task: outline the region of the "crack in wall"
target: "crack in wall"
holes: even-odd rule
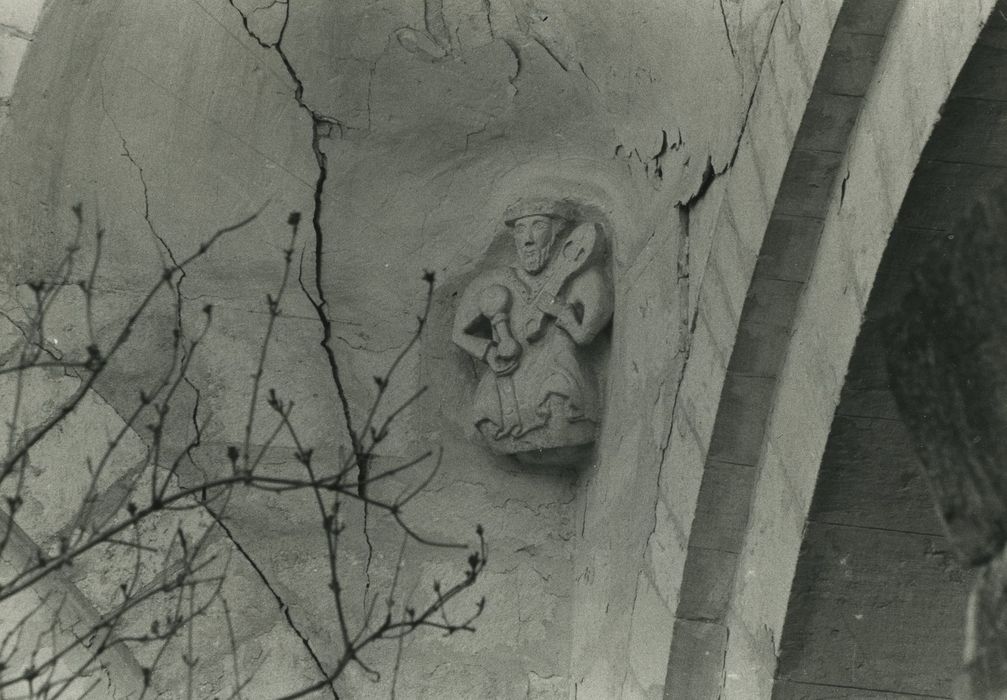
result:
[[[358,493],[364,502],[363,515],[363,532],[368,551],[365,573],[365,596],[371,585],[370,570],[374,552],[368,529],[368,509],[366,499],[366,485],[368,477],[369,458],[354,427],[348,396],[333,346],[333,324],[323,286],[323,264],[325,238],[321,223],[321,216],[325,186],[328,176],[328,156],[321,143],[331,139],[336,132],[342,138],[345,126],[336,118],[325,114],[310,106],[304,99],[305,84],[282,46],[290,16],[289,2],[284,9],[284,16],[276,40],[271,43],[263,41],[249,26],[247,17],[235,4],[235,0],[227,0],[231,7],[237,12],[248,35],[262,47],[277,54],[294,86],[293,97],[297,105],[311,119],[311,148],[318,172],[314,183],[311,221],[314,240],[314,295],[310,292],[299,274],[298,278],[302,292],[314,309],[322,329],[322,337],[319,344],[325,355],[357,466]]]
[[[733,167],[739,152],[742,139],[747,131],[752,109],[757,95],[758,88],[761,83],[765,63],[769,53],[778,20],[786,0],[781,0],[773,16],[767,35],[767,40],[758,64],[757,79],[750,94],[744,117],[732,154],[726,167],[722,170],[715,174],[720,175]]]
[[[543,49],[552,60],[565,72],[569,72],[569,69],[566,63],[559,56],[552,47],[540,38],[530,34],[530,38]]]
[[[732,169],[738,156],[742,142],[746,133],[765,67],[765,63],[771,47],[777,23],[786,0],[781,0],[774,13],[767,35],[767,40],[760,57],[756,74],[757,78],[749,96],[742,122],[730,156],[725,166],[718,170],[713,164],[711,155],[707,155],[707,165],[700,184],[695,193],[678,203],[682,206],[688,208],[692,206],[706,194],[713,180]],[[732,56],[734,51],[732,47]]]
[[[184,332],[182,314],[184,298],[182,292],[182,283],[186,276],[186,272],[184,268],[179,267],[176,257],[165,239],[157,230],[151,218],[149,188],[143,168],[133,155],[126,139],[116,121],[107,108],[105,101],[104,82],[99,82],[99,88],[101,108],[120,140],[123,151],[122,155],[128,159],[137,172],[142,187],[143,205],[143,216],[148,229],[163,249],[171,263],[171,269],[179,271],[178,279],[174,282],[168,279],[167,283],[170,289],[175,293],[176,319],[176,326],[180,339],[184,339]],[[164,263],[162,256],[162,267],[169,269]]]
[[[731,32],[724,5],[724,0],[719,0],[719,7],[723,23],[726,38],[732,57],[737,61],[738,57],[732,39]]]
[[[222,514],[219,514],[204,501],[198,501],[206,513],[211,517],[244,560],[248,563],[277,603],[287,625],[298,638],[312,659],[323,679],[329,677],[320,659],[314,650],[307,635],[302,632],[295,622],[290,612],[290,607],[275,588],[264,571],[258,563],[237,539],[232,531],[225,523]],[[196,397],[191,415],[191,419],[196,438],[190,442],[185,451],[190,462],[198,468],[198,464],[192,454],[202,443],[202,430],[198,419],[201,400],[201,392],[197,386],[185,376],[184,381],[194,392]],[[331,693],[338,700],[338,694],[330,681]]]
[[[207,505],[203,504],[204,508],[222,530],[238,552],[254,570],[264,585],[275,600],[288,626],[299,639],[324,679],[329,677],[317,654],[312,647],[308,636],[299,629],[290,612],[291,608],[273,586],[263,570],[240,543],[221,517]],[[339,696],[330,678],[329,685],[334,698],[338,700]]]
[[[594,87],[596,91],[600,93],[601,89],[597,82],[588,74],[582,62],[578,62],[578,66],[581,72],[584,76],[590,83]]]
[[[30,32],[24,30],[12,25],[0,22],[0,33],[8,35],[29,42],[34,42],[34,35]]]

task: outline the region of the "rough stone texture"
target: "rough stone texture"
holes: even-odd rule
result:
[[[884,339],[893,307],[887,287],[903,286],[890,261],[879,269],[867,311],[826,446],[791,591],[780,644],[777,676],[774,697],[802,697],[801,692],[880,694],[920,694],[950,698],[953,678],[959,673],[966,593],[971,576],[954,561],[915,454],[915,445],[896,412],[872,411],[862,395],[891,397]],[[891,253],[911,251],[893,241],[886,262],[899,258]],[[912,254],[902,256],[902,263],[910,263]]]
[[[881,37],[895,4],[848,3],[841,13],[814,91],[845,96],[866,95],[865,106],[844,159],[836,136],[853,125],[849,103],[842,113],[848,115],[828,125],[815,118],[820,111],[809,110],[800,129],[797,120],[791,122],[800,135],[775,203],[774,215],[803,218],[823,243],[795,322],[794,293],[785,293],[789,283],[800,282],[800,271],[778,279],[771,268],[761,267],[768,281],[754,283],[741,313],[741,327],[730,366],[739,370],[739,379],[779,376],[765,388],[772,402],[749,400],[750,408],[730,412],[731,373],[725,388],[724,410],[713,432],[717,444],[719,431],[728,460],[759,465],[753,507],[730,601],[720,612],[730,629],[722,693],[726,697],[753,697],[767,693],[771,683],[786,601],[779,593],[788,589],[794,566],[787,559],[796,556],[824,442],[874,270],[896,209],[929,127],[908,131],[922,135],[912,144],[900,143],[897,160],[887,158],[888,149],[881,139],[886,130],[905,137],[890,103],[901,94],[897,84],[914,82],[887,64],[900,65],[899,48],[880,54]],[[975,20],[989,12],[988,4],[978,16],[971,7],[952,17],[937,17],[935,8],[903,7],[891,22],[899,29],[886,40],[894,47],[912,43],[907,52],[918,51],[921,26],[938,35],[947,21],[961,40],[952,54],[928,60],[950,61],[937,69],[938,75],[955,75],[966,55],[981,24]],[[861,195],[852,193],[857,163],[868,173],[878,172],[877,158],[897,172],[901,189],[889,195],[890,181],[873,179]],[[913,124],[932,125],[951,82],[934,87],[926,110],[921,96],[913,106]],[[774,344],[769,334],[775,325],[785,328],[793,323],[795,330],[784,364],[770,354]],[[837,272],[826,272],[831,254],[848,244],[856,251],[851,264],[845,256],[836,258]],[[760,177],[738,180],[767,201]],[[866,284],[837,284],[851,267]],[[827,237],[831,220],[842,222],[843,232],[830,241]],[[750,316],[761,324],[762,338],[753,335]],[[769,206],[754,209],[764,222],[770,219]],[[882,60],[874,79],[864,66]],[[753,208],[730,206],[735,218]],[[768,256],[776,257],[774,240],[763,249]],[[831,280],[814,292],[816,278]],[[749,245],[756,249],[763,243],[757,236]],[[692,532],[704,532],[698,517]],[[740,177],[742,163],[739,159],[733,177]],[[743,242],[747,237],[743,226],[736,227]],[[754,111],[756,117],[770,113],[765,108]],[[764,431],[759,423],[772,415]],[[874,26],[873,37],[863,29]],[[803,142],[815,145],[804,151]]]
[[[889,365],[898,406],[915,445],[949,538],[961,562],[981,569],[970,600],[965,655],[966,679],[961,697],[996,697],[1007,688],[1002,638],[1005,524],[1002,445],[1003,405],[1000,388],[1003,384],[1000,347],[1003,330],[998,310],[1004,289],[1001,272],[1003,256],[1004,189],[1003,184],[981,195],[970,210],[949,229],[931,237],[911,280],[903,280],[904,296],[898,315],[893,315],[887,338],[891,346]],[[940,138],[951,138],[963,127],[961,118],[940,123],[933,151],[943,150]]]
[[[0,135],[3,272],[16,299],[27,279],[51,273],[72,228],[68,207],[80,200],[114,241],[99,271],[102,331],[112,331],[167,258],[191,253],[209,233],[269,203],[252,226],[226,239],[188,272],[181,286],[183,328],[195,331],[202,303],[215,303],[215,323],[194,364],[185,403],[210,421],[189,475],[218,473],[225,447],[239,443],[264,320],[263,295],[278,283],[287,212],[312,212],[321,161],[327,162],[320,214],[321,287],[332,302],[337,353],[357,419],[373,396],[374,381],[410,337],[428,269],[438,273],[432,315],[418,351],[401,366],[401,397],[426,384],[430,391],[384,447],[388,464],[422,444],[444,447],[443,468],[409,513],[431,537],[466,539],[477,521],[487,527],[491,563],[478,590],[490,599],[476,636],[421,635],[409,642],[395,691],[407,697],[646,697],[768,697],[789,584],[828,426],[879,254],[918,154],[989,2],[954,7],[904,2],[895,39],[875,30],[895,4],[807,0],[702,3],[592,0],[293,2],[283,44],[308,107],[332,121],[312,151],[312,124],[278,55],[249,37],[236,10],[250,12],[248,28],[268,43],[279,35],[284,4],[257,10],[250,0],[136,4],[96,0],[88,3],[5,3],[0,10],[0,50],[17,58],[0,64]],[[616,308],[606,369],[606,415],[594,460],[579,472],[529,470],[488,453],[470,438],[465,412],[474,386],[471,361],[449,342],[457,296],[477,271],[506,257],[508,240],[498,221],[505,206],[524,195],[577,198],[593,204],[611,227]],[[215,547],[237,556],[228,599],[241,601],[240,666],[260,669],[256,688],[266,697],[319,677],[299,634],[329,663],[338,645],[325,593],[324,555],[307,501],[258,495],[236,503]],[[266,377],[296,401],[305,436],[330,470],[346,437],[318,341],[322,332],[306,299],[294,293],[285,303]],[[166,342],[176,314],[165,298],[95,396],[88,416],[97,424],[128,407]],[[357,511],[345,560],[353,591],[390,580],[400,539],[392,522]],[[453,555],[409,547],[409,586],[458,569]],[[934,197],[916,215],[925,222],[951,179],[983,183],[991,168],[934,169]],[[221,693],[226,675],[220,648],[204,655],[200,693]],[[97,601],[114,562],[97,558],[73,583]],[[356,668],[341,680],[348,695],[389,694],[390,673],[377,685]],[[70,300],[60,319],[69,337],[81,338],[80,311]],[[295,469],[287,441],[267,456],[270,470]],[[301,243],[307,284],[313,284],[315,244],[309,231]],[[369,659],[386,670],[395,659],[390,646]],[[209,638],[225,626],[219,614],[206,622]],[[179,423],[169,439],[182,445],[188,426]],[[947,160],[979,148],[964,142]]]
[[[914,169],[944,100],[973,43],[969,38],[956,45],[949,37],[976,37],[990,6],[951,9],[903,3],[893,16],[888,43],[855,129],[825,221],[818,258],[804,298],[794,339],[781,377],[769,434],[774,436],[765,453],[742,569],[770,573],[793,568],[803,527],[830,425],[841,432],[852,427],[844,418],[833,424],[833,412],[881,257],[900,205],[909,218],[917,215],[914,190],[907,191]],[[790,572],[784,572],[776,586],[740,580],[736,594],[738,622],[752,632],[768,627],[778,645],[786,601],[766,597],[767,590],[789,590]],[[799,515],[785,538],[758,537],[779,521],[780,502],[778,481],[790,484],[790,507]],[[855,398],[866,417],[891,410],[890,401],[875,393]],[[955,50],[938,55],[902,38],[911,36],[917,41],[923,36]],[[840,496],[825,506],[831,519],[850,503]],[[914,512],[916,499],[910,497],[885,517]],[[907,77],[920,71],[942,77],[941,81],[914,82]],[[839,519],[882,518],[879,508],[872,517],[853,508]],[[864,691],[893,689],[884,679],[867,682]],[[797,685],[785,683],[777,691],[802,697]],[[880,677],[895,674],[900,662],[893,660]],[[835,686],[850,686],[848,679],[820,681]],[[949,692],[947,675],[938,687],[938,692]],[[893,545],[918,550],[906,539]],[[894,86],[912,84],[912,90],[900,90]],[[915,672],[909,667],[904,678],[912,678]],[[763,593],[748,593],[758,585]],[[956,603],[950,601],[946,616]]]
[[[367,405],[377,375],[409,336],[426,268],[439,274],[434,316],[417,358],[403,365],[404,392],[429,383],[429,399],[388,446],[389,459],[418,441],[444,445],[444,468],[414,509],[433,536],[463,537],[478,520],[487,527],[492,562],[483,587],[490,601],[478,636],[462,639],[419,638],[409,645],[398,689],[442,697],[458,693],[511,697],[554,692],[572,678],[582,697],[661,693],[671,630],[670,620],[702,459],[730,343],[717,353],[710,323],[697,320],[695,367],[682,379],[700,292],[729,189],[721,180],[735,165],[770,38],[783,30],[778,0],[715,5],[596,2],[442,3],[439,15],[430,3],[296,3],[283,42],[310,106],[339,123],[318,147],[329,163],[322,204],[323,290],[334,303],[335,332],[352,405]],[[246,35],[236,10],[225,2],[139,5],[97,0],[84,6],[60,2],[44,15],[20,67],[2,147],[5,274],[16,283],[51,271],[67,237],[70,205],[82,199],[90,222],[99,217],[114,242],[99,271],[105,326],[111,329],[168,256],[192,252],[208,233],[270,202],[253,226],[227,239],[188,273],[182,285],[184,328],[194,331],[201,303],[215,303],[215,323],[192,369],[202,411],[210,420],[205,442],[193,455],[197,468],[214,474],[225,446],[240,441],[247,387],[262,333],[264,292],[276,286],[287,211],[310,211],[317,172],[310,127],[281,61]],[[472,444],[458,422],[467,360],[448,344],[452,294],[500,245],[499,214],[514,196],[527,194],[583,197],[612,221],[617,305],[609,373],[609,421],[603,428],[597,461],[582,476],[530,474]],[[319,544],[303,535],[311,517],[276,500],[251,498],[235,506],[228,534],[258,566],[300,630],[324,650],[334,643],[330,612],[316,602],[326,580],[318,571]],[[324,452],[345,441],[329,390],[316,381],[325,369],[310,306],[295,294],[286,304],[266,376],[297,400],[306,438]],[[262,658],[289,660],[290,671],[264,674],[277,688],[315,674],[262,582],[243,563],[232,596],[265,602],[239,631],[242,664]],[[138,335],[114,378],[98,389],[101,400],[121,411],[134,399],[126,389],[161,346],[173,312],[166,302],[150,329]],[[276,38],[277,6],[255,13],[248,26],[268,39]],[[376,550],[397,546],[391,524],[375,520],[367,527]],[[452,560],[416,552],[417,575],[444,572]],[[356,673],[344,681],[355,692],[384,692],[363,677]],[[218,657],[207,657],[205,688],[219,686]],[[389,575],[390,562],[375,558],[368,573],[376,582]],[[359,531],[351,560],[362,569],[367,549]],[[754,257],[729,277],[732,288],[751,271]],[[500,659],[489,667],[462,661],[478,654]],[[291,468],[289,456],[277,453],[270,468]],[[313,269],[313,244],[306,244],[305,270]],[[678,402],[681,380],[693,388]],[[663,537],[677,517],[678,535]]]

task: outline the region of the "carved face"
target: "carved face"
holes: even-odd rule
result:
[[[531,275],[537,274],[543,270],[548,260],[555,233],[555,222],[552,218],[541,215],[533,215],[517,219],[513,224],[513,234],[518,260],[524,270]]]

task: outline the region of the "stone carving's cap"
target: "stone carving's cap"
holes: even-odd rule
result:
[[[511,226],[518,219],[530,216],[544,216],[569,221],[576,219],[574,207],[569,203],[565,201],[541,198],[524,198],[518,200],[505,210],[503,218],[506,225]]]

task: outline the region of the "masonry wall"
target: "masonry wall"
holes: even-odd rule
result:
[[[737,578],[731,596],[734,624],[725,667],[726,691],[732,698],[770,691],[787,603],[781,594],[789,589],[821,460],[854,343],[881,258],[920,156],[948,95],[992,9],[992,3],[965,5],[901,3],[892,17],[878,67],[839,168],[840,175],[830,191],[822,233],[810,279],[797,308],[797,320],[769,415],[740,570],[747,575]],[[936,188],[922,199],[932,201]]]
[[[766,697],[770,694],[790,583],[826,436],[873,276],[906,186],[943,101],[993,3],[765,1],[753,2],[407,2],[296,3],[284,29],[281,3],[257,10],[247,2],[134,4],[97,0],[40,7],[24,2],[6,5],[0,23],[0,138],[4,313],[16,318],[31,278],[51,276],[75,227],[69,207],[82,201],[88,230],[99,223],[110,233],[99,273],[100,333],[112,333],[167,260],[193,252],[212,231],[260,212],[188,272],[176,295],[160,295],[107,380],[96,386],[77,430],[90,439],[117,425],[169,346],[174,324],[196,334],[205,302],[214,303],[214,323],[195,361],[181,414],[206,417],[206,435],[187,467],[191,478],[219,471],[226,448],[242,442],[249,388],[264,330],[264,294],[279,284],[289,211],[319,212],[320,236],[302,230],[303,270],[331,301],[336,349],[353,418],[365,413],[379,376],[411,336],[429,269],[437,274],[431,319],[417,349],[399,368],[396,397],[427,385],[425,399],[404,417],[379,458],[389,465],[428,445],[444,448],[442,468],[410,513],[430,537],[467,540],[478,521],[487,528],[491,564],[477,592],[490,600],[474,637],[420,636],[407,646],[396,690],[411,697]],[[500,214],[514,198],[528,194],[589,202],[606,226],[617,303],[604,375],[606,412],[594,459],[577,469],[541,472],[492,456],[473,438],[466,407],[476,368],[449,340],[456,295],[473,275],[508,258]],[[236,562],[231,595],[244,602],[238,632],[241,668],[259,666],[263,696],[319,677],[338,645],[324,591],[323,551],[307,501],[254,496],[234,504],[213,545]],[[333,470],[348,436],[319,343],[322,331],[305,296],[294,293],[285,302],[265,380],[296,400],[304,436]],[[355,510],[345,564],[360,598],[393,578],[400,535],[391,522]],[[48,488],[54,474],[71,475],[64,450],[56,449],[34,488],[28,535],[44,545],[67,521]],[[409,546],[405,558],[410,585],[449,575],[460,564],[452,553]],[[52,343],[85,343],[82,299],[70,291],[56,311]],[[79,568],[68,582],[100,611],[113,561]],[[220,692],[226,682],[225,655],[211,641],[199,671],[200,692]],[[378,683],[356,668],[341,681],[350,694],[389,693],[390,675]],[[291,469],[291,444],[281,442],[267,455],[272,469]],[[177,448],[190,439],[191,422],[180,420],[166,440]],[[184,671],[177,664],[158,683],[168,693]],[[394,665],[394,646],[372,657],[378,667]],[[209,641],[225,627],[217,616],[201,630]],[[153,527],[164,535],[178,524],[169,518]],[[130,438],[137,452],[147,444],[141,430]],[[269,47],[283,27],[283,54]],[[312,116],[325,124],[312,142]]]
[[[490,600],[475,637],[421,637],[407,646],[397,690],[414,696],[610,696],[660,693],[670,629],[645,627],[653,581],[661,581],[664,612],[673,605],[683,548],[650,537],[670,519],[654,509],[671,504],[687,531],[696,485],[658,494],[660,479],[692,479],[702,460],[672,439],[671,418],[686,411],[677,398],[696,331],[700,296],[729,172],[743,156],[754,92],[762,79],[770,40],[799,42],[801,9],[769,1],[719,6],[588,3],[300,3],[294,9],[283,42],[296,82],[278,55],[250,37],[229,3],[127,4],[54,4],[38,24],[18,70],[2,141],[6,311],[15,316],[32,278],[51,276],[74,229],[70,206],[83,202],[87,230],[100,223],[109,233],[97,280],[100,333],[112,333],[167,259],[192,253],[211,232],[260,211],[251,225],[222,240],[182,281],[180,317],[172,295],[162,295],[82,417],[82,436],[124,415],[168,346],[177,320],[188,335],[199,332],[202,305],[214,303],[214,324],[196,356],[180,415],[198,414],[209,422],[187,475],[214,474],[227,447],[241,443],[249,386],[264,328],[264,295],[279,283],[288,211],[313,211],[321,158],[327,162],[321,202],[321,287],[332,301],[337,351],[357,418],[374,395],[373,381],[408,339],[422,299],[424,269],[436,271],[438,284],[429,332],[400,370],[402,396],[424,384],[431,390],[386,447],[388,463],[422,444],[444,447],[443,467],[413,510],[426,535],[465,541],[478,521],[487,528],[491,565],[478,592]],[[599,208],[609,225],[617,307],[606,379],[608,411],[596,459],[579,471],[540,474],[488,455],[467,431],[462,375],[473,370],[448,338],[453,292],[501,251],[500,213],[511,199],[526,194],[578,197]],[[213,546],[233,558],[232,599],[242,601],[238,635],[240,668],[259,667],[257,692],[265,696],[318,677],[337,645],[320,564],[324,556],[307,501],[262,496],[235,503]],[[321,329],[304,297],[289,295],[266,369],[267,381],[298,401],[304,437],[334,469],[345,434],[319,345]],[[392,524],[372,517],[364,534],[359,510],[346,517],[353,526],[346,564],[356,591],[390,580],[399,542]],[[33,487],[31,537],[45,545],[67,521],[45,485],[73,470],[58,451]],[[86,341],[82,298],[65,293],[50,340],[70,347]],[[82,563],[70,581],[102,610],[114,561]],[[449,553],[410,548],[405,556],[416,583],[447,574],[460,563]],[[228,676],[221,645],[208,642],[198,673],[199,693],[219,693]],[[279,29],[276,7],[256,13],[249,25],[267,44]],[[343,680],[350,693],[387,693],[390,675],[378,687],[356,668]],[[695,396],[714,409],[717,379],[698,368]],[[313,150],[309,111],[326,114],[332,125]],[[290,444],[280,442],[267,456],[272,469],[291,469]],[[165,694],[180,686],[183,667],[175,664],[158,683]],[[181,419],[166,442],[181,447],[192,428]],[[217,614],[199,631],[217,642],[225,623]],[[315,241],[302,239],[306,271],[314,271]],[[375,652],[375,665],[391,665],[394,646]],[[178,523],[168,518],[154,529],[169,534]],[[256,426],[253,443],[265,441],[266,426]],[[665,548],[651,566],[643,553]]]
[[[943,233],[915,231],[902,236],[897,228],[890,242],[892,249],[880,268],[834,418],[808,516],[782,634],[774,698],[799,698],[826,692],[900,693],[950,698],[961,667],[967,597],[974,576],[958,562],[943,529],[912,443],[889,388],[885,332],[900,312],[898,304],[913,267],[913,252],[921,248],[922,236],[935,237]]]

